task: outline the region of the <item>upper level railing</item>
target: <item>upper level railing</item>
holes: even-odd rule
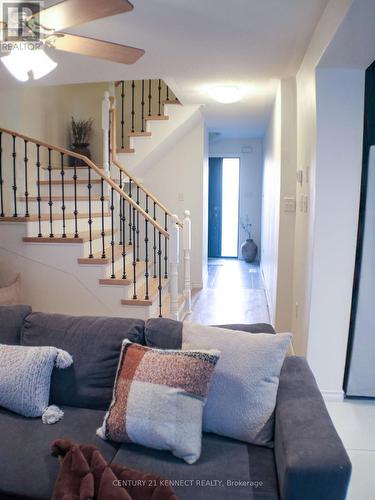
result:
[[[178,101],[174,93],[162,79],[149,79],[147,80],[140,80],[118,81],[115,85],[115,96],[119,112],[118,113],[116,125],[117,131],[116,138],[121,149],[126,149],[129,144],[129,133],[146,133],[146,120],[152,117],[162,117],[164,110],[164,104]]]

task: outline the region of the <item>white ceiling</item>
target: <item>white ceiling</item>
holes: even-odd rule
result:
[[[259,137],[263,135],[275,94],[277,79],[296,74],[315,27],[328,1],[326,0],[133,0],[134,8],[132,12],[97,21],[72,29],[70,32],[144,48],[146,55],[132,67],[52,50],[49,54],[60,64],[56,70],[37,84],[49,85],[124,79],[162,78],[169,82],[183,103],[202,104],[209,128],[230,137]],[[226,105],[213,102],[207,93],[207,88],[218,83],[237,83],[248,87],[247,95],[240,103]],[[18,85],[0,65],[0,87]],[[46,1],[45,5],[53,4],[55,1]]]

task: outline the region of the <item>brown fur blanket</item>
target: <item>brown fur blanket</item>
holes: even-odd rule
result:
[[[89,445],[80,445],[69,440],[59,439],[52,444],[52,454],[60,458],[60,470],[54,488],[52,500],[178,500],[178,498],[169,486],[161,484],[162,479],[158,476],[144,473],[121,465],[108,464],[96,447]]]

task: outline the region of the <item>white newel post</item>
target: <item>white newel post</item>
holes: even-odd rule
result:
[[[191,313],[191,269],[190,265],[191,257],[191,226],[190,211],[186,210],[184,214],[185,216],[183,222],[183,241],[184,263],[184,288],[183,293],[185,300],[185,308],[187,314]]]
[[[179,320],[178,292],[178,275],[179,253],[179,233],[178,218],[175,214],[171,216],[172,222],[169,233],[170,234],[169,249],[169,266],[170,288],[170,318],[175,320]]]
[[[103,167],[106,173],[109,174],[110,170],[109,145],[109,132],[110,122],[109,117],[110,109],[111,103],[110,105],[109,93],[107,90],[104,94],[104,97],[102,101],[102,119],[103,141]]]

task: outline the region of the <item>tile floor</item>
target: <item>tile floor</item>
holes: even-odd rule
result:
[[[343,442],[351,460],[353,468],[351,480],[348,493],[347,500],[375,500],[375,434],[374,430],[375,422],[375,401],[369,400],[345,400],[342,402],[326,402],[327,407],[336,428]]]
[[[269,322],[269,313],[262,279],[258,264],[249,264],[241,260],[233,259],[209,259],[207,279],[203,289],[194,291],[192,306],[192,313],[186,320],[198,323],[207,324],[246,323]]]

